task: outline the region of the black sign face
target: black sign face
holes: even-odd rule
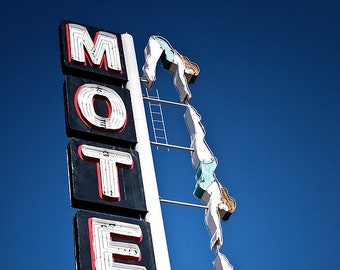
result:
[[[74,219],[74,234],[77,270],[94,270],[117,269],[152,270],[156,270],[155,261],[152,246],[150,228],[148,223],[140,220],[83,211],[78,211]]]
[[[145,216],[146,212],[146,205],[140,167],[138,152],[133,150],[76,139],[71,139],[68,146],[68,160],[71,201],[72,207],[115,214],[139,218]]]
[[[115,84],[120,85],[127,83],[127,76],[121,38],[120,34],[111,33],[103,30],[88,26],[81,25],[67,21],[62,21],[59,28],[61,58],[62,70],[65,75],[73,75],[90,78]]]
[[[101,83],[72,76],[66,76],[66,80],[64,86],[64,93],[66,120],[66,132],[69,137],[75,137],[83,139],[128,147],[135,146],[137,142],[129,90],[108,84]]]

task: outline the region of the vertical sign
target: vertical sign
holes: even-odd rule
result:
[[[75,254],[78,270],[117,270],[126,269],[143,270],[170,269],[167,261],[155,260],[154,249],[155,245],[151,238],[156,227],[148,216],[154,216],[150,203],[144,192],[145,181],[145,162],[141,156],[145,156],[138,146],[138,134],[135,127],[134,113],[139,112],[134,106],[130,93],[134,91],[133,87],[127,88],[126,85],[131,85],[128,79],[129,66],[125,64],[125,57],[135,58],[135,56],[124,54],[124,46],[121,35],[66,21],[62,21],[59,28],[62,70],[66,77],[64,85],[64,93],[67,136],[71,137],[67,152],[71,201],[73,207],[83,209],[78,211],[74,219]],[[139,80],[138,73],[132,76],[132,80]],[[142,100],[141,92],[139,99]]]

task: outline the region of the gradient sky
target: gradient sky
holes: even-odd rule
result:
[[[22,269],[47,270],[74,269],[72,219],[76,211],[70,206],[65,152],[68,141],[65,130],[62,87],[64,79],[60,65],[58,27],[61,20],[65,19],[119,33],[129,32],[133,37],[140,71],[144,61],[143,51],[150,35],[157,34],[167,38],[175,48],[200,66],[201,72],[194,84],[190,85],[193,97],[190,102],[202,116],[202,123],[207,131],[206,141],[219,161],[215,175],[237,201],[237,209],[228,221],[223,223],[224,244],[222,250],[236,270],[340,269],[340,196],[340,51],[340,1],[263,1],[119,1],[40,1],[10,2],[0,12],[2,29],[1,54],[3,63],[1,71],[2,84],[0,114],[1,123],[0,188],[1,205],[0,256],[2,269]],[[177,270],[191,269],[202,270],[213,269],[212,262],[215,256],[208,246],[210,238],[204,223],[204,210],[162,203],[163,214],[172,269]],[[195,182],[189,153],[185,151],[153,148],[160,197],[167,199],[200,204],[192,194]],[[169,143],[189,146],[189,137],[180,108],[163,105]],[[161,98],[177,101],[178,97],[170,74],[159,67],[155,85],[159,90]]]

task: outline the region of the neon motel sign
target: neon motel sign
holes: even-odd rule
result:
[[[150,225],[144,218],[148,211],[146,206],[139,154],[135,149],[137,142],[130,91],[124,87],[128,80],[122,44],[121,35],[74,23],[63,21],[60,25],[59,30],[62,70],[65,76],[64,93],[66,132],[70,139],[67,149],[67,154],[71,203],[72,207],[79,209],[75,215],[73,224],[74,228],[75,253],[77,270],[156,270],[154,251],[152,243]]]

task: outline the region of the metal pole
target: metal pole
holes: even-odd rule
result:
[[[169,148],[174,148],[182,150],[193,151],[195,150],[192,148],[185,147],[179,146],[168,144],[161,143],[157,142],[154,142],[150,141],[151,144],[159,146],[163,146]]]
[[[149,137],[142,93],[139,77],[138,67],[136,57],[133,39],[131,35],[127,34],[122,34],[122,41],[128,78],[126,88],[130,90],[131,99],[135,125],[137,138],[138,144],[137,142],[136,149],[139,154],[146,204],[148,213],[145,218],[150,225],[153,247],[155,258],[156,269],[161,270],[171,270],[166,239],[165,232],[159,199],[158,190],[154,167],[150,142]]]
[[[170,200],[162,199],[161,197],[159,198],[160,202],[161,202],[173,204],[184,206],[199,208],[208,209],[208,207],[207,206],[194,204],[182,202]]]
[[[150,101],[152,101],[162,103],[173,105],[185,107],[188,107],[188,104],[186,104],[175,102],[164,100],[158,99],[147,97],[143,97],[143,99]]]

